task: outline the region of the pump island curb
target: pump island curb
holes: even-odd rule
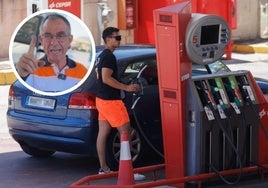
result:
[[[9,85],[11,84],[17,79],[13,71],[9,62],[10,61],[1,61],[0,64],[0,85]]]

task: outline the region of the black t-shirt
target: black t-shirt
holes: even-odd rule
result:
[[[102,99],[109,100],[113,100],[120,99],[120,90],[115,88],[111,87],[103,82],[102,77],[102,68],[108,68],[113,70],[112,77],[118,80],[118,79],[117,61],[115,55],[108,49],[104,49],[102,53],[98,56],[96,63],[97,75],[97,84],[98,90],[96,96]]]

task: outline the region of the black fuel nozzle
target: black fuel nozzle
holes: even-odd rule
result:
[[[143,66],[140,70],[138,74],[135,78],[132,79],[131,84],[138,84],[140,85],[140,89],[138,91],[134,92],[133,93],[133,103],[131,109],[134,109],[136,105],[140,99],[143,94],[143,85],[141,81],[139,80],[142,73],[147,67],[149,65],[144,65],[146,66]]]
[[[232,90],[234,94],[234,101],[237,105],[239,107],[242,105],[243,101],[238,88],[236,87],[232,87],[231,85]]]
[[[249,85],[247,78],[245,76],[241,76],[241,80],[243,85]]]
[[[148,65],[144,65],[139,71],[136,77],[132,79],[131,85],[132,84],[139,84],[140,86],[140,90],[136,92],[133,92],[133,95],[143,95],[143,85],[141,81],[140,80],[141,75],[144,70],[148,67]]]
[[[211,86],[211,88],[212,94],[213,94],[215,99],[218,105],[220,102],[221,100],[222,102],[222,99],[220,95],[218,87],[215,87]]]
[[[250,96],[247,89],[249,85],[244,82],[239,82],[238,84],[240,92],[242,96],[242,98],[243,98],[245,102],[251,102]]]
[[[209,105],[211,104],[213,108],[216,108],[216,104],[213,96],[207,85],[207,84],[204,79],[201,84],[202,90],[203,90],[205,94],[205,98],[208,105]]]
[[[241,95],[239,91],[239,88],[229,83],[228,84],[226,83],[224,84],[227,92],[228,92],[230,101],[233,102],[239,107],[242,105],[243,101]]]
[[[225,110],[226,108],[224,104],[223,100],[220,94],[220,91],[218,87],[212,87],[211,89],[217,104],[221,106],[222,110]]]
[[[247,89],[249,85],[248,81],[246,77],[247,76],[241,75],[243,76],[238,76],[236,77],[237,81],[238,88],[233,88],[236,96],[237,96],[238,100],[239,98],[239,93],[241,94],[240,100],[242,100],[242,97],[245,103],[247,102],[251,102],[250,96],[247,90]],[[239,91],[238,90],[239,87]]]
[[[140,85],[140,87],[141,89],[137,91],[135,91],[133,92],[133,96],[135,96],[141,94],[142,92],[141,93],[142,87],[142,83],[138,81],[140,80],[136,77],[133,79],[132,78],[131,84],[136,84]]]

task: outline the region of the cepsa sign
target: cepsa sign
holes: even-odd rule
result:
[[[81,0],[48,0],[48,8],[51,9],[59,9],[67,11],[75,15],[80,18],[81,18]]]

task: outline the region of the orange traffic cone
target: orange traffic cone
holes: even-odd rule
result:
[[[134,178],[132,162],[130,151],[129,141],[128,134],[125,132],[124,131],[121,135],[120,153],[120,157],[119,168],[117,185],[134,185]]]

